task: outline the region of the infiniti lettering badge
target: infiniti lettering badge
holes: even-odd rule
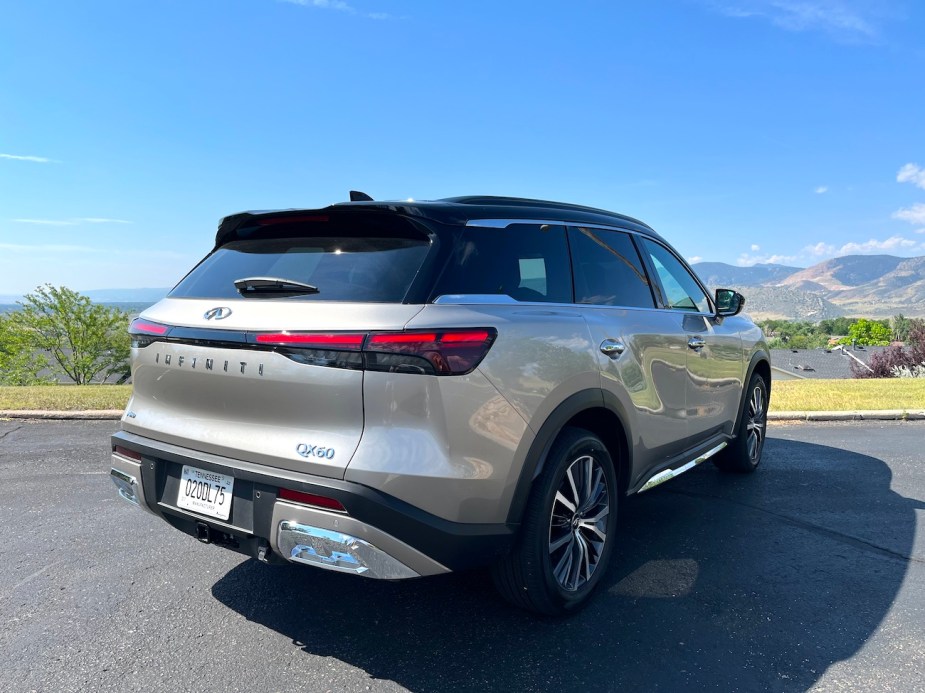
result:
[[[210,309],[204,313],[204,318],[207,320],[221,320],[231,316],[232,310],[227,307],[216,307]]]

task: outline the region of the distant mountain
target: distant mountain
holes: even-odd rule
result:
[[[171,288],[140,288],[138,289],[105,289],[81,291],[80,293],[90,298],[93,302],[100,303],[154,303],[165,297]]]
[[[735,286],[756,286],[781,282],[788,277],[802,270],[802,268],[773,264],[758,264],[747,267],[741,267],[719,262],[701,262],[691,265],[702,280],[709,285],[724,288]]]
[[[898,257],[883,255],[872,255],[864,256],[856,255],[831,259],[797,272],[780,282],[783,285],[792,285],[807,281],[820,285],[826,289],[836,291],[858,286],[874,281],[896,269],[903,259]]]
[[[692,266],[708,286],[740,289],[747,299],[746,310],[756,318],[780,318],[818,320],[841,315],[872,317],[890,317],[898,313],[911,317],[925,317],[925,257],[903,258],[886,255],[854,255],[827,260],[805,269],[773,265],[756,265],[752,267],[737,267],[720,263],[698,263]]]

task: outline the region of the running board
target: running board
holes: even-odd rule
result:
[[[637,493],[641,493],[682,474],[710,458],[719,452],[727,446],[726,441],[721,443],[707,451],[693,460],[676,469],[666,469],[654,475],[641,487]]]

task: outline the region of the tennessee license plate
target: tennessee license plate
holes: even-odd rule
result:
[[[234,477],[185,465],[183,465],[177,502],[178,507],[226,521],[230,515]]]

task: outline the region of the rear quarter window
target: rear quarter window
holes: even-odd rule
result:
[[[466,294],[503,294],[523,302],[547,302],[566,303],[572,300],[571,276],[568,251],[564,226],[531,224],[515,224],[502,229],[494,228],[464,227],[455,241],[449,261],[437,282],[432,298],[443,295]]]

